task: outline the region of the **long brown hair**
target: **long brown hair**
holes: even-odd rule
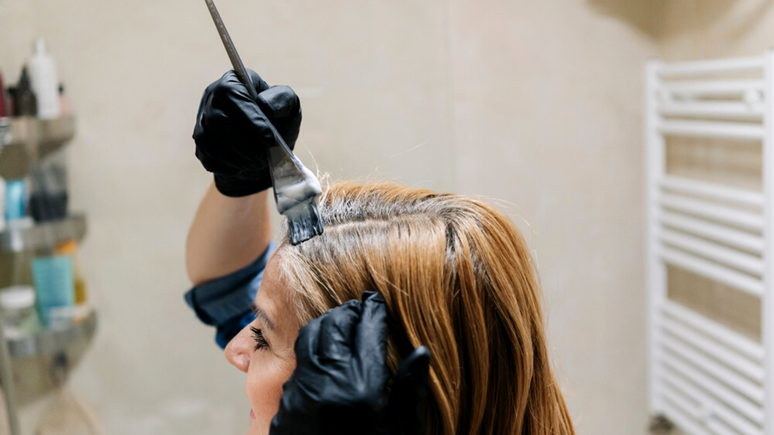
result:
[[[481,201],[461,196],[382,183],[356,184],[350,182],[328,185],[319,205],[325,233],[295,247],[284,241],[278,250],[283,278],[294,291],[292,299],[301,325],[333,307],[361,295],[365,290],[377,290],[384,296],[393,324],[387,359],[393,371],[413,347],[424,345],[431,349],[431,402],[428,413],[427,435],[573,435],[574,430],[548,358],[541,305],[541,293],[529,251],[518,229],[506,215]]]

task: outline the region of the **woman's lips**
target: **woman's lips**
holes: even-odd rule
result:
[[[252,409],[250,411],[250,417],[253,421],[256,418],[254,413]]]

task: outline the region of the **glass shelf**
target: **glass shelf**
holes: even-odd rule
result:
[[[73,214],[62,220],[47,222],[21,227],[14,227],[13,222],[9,222],[5,230],[0,232],[0,252],[19,252],[52,247],[58,243],[69,240],[80,242],[86,233],[86,217],[81,214]]]
[[[10,358],[6,363],[13,379],[15,395],[15,407],[31,403],[62,386],[88,350],[96,332],[97,326],[97,313],[92,310],[88,316],[60,329],[40,331],[36,334],[23,337],[5,337]],[[0,427],[0,433],[4,433]]]
[[[0,118],[0,177],[7,179],[17,179],[25,177],[31,168],[42,158],[59,148],[75,136],[75,119],[71,114],[60,118],[44,120],[33,117]]]
[[[65,327],[49,330],[44,330],[32,335],[22,337],[6,338],[11,357],[20,357],[36,355],[53,355],[67,351],[70,347],[81,343],[90,341],[96,331],[97,325],[97,319],[96,312],[92,310],[85,318],[74,321]]]

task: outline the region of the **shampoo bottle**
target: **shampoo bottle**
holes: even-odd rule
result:
[[[32,88],[37,98],[38,112],[38,116],[43,119],[50,119],[59,117],[60,113],[59,96],[57,72],[55,63],[53,59],[47,51],[44,40],[41,38],[36,41],[35,52],[29,62]]]

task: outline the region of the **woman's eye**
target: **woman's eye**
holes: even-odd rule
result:
[[[263,348],[268,347],[268,344],[263,335],[260,329],[253,327],[249,327],[253,334],[253,337],[256,343],[254,350],[259,350]]]

